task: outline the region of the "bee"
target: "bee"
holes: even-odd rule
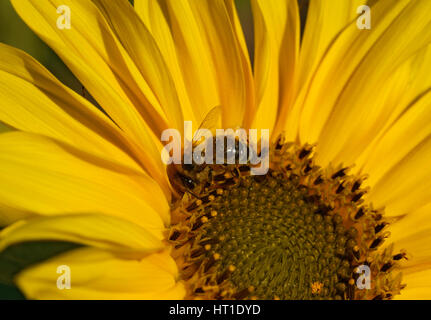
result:
[[[247,142],[242,142],[236,136],[234,144],[226,142],[231,138],[225,135],[220,137],[215,134],[217,128],[221,128],[221,107],[218,106],[211,109],[207,114],[198,129],[206,129],[210,130],[212,134],[212,138],[204,141],[196,141],[196,133],[193,139],[192,152],[196,147],[202,143],[213,144],[210,150],[217,151],[217,145],[222,145],[220,139],[224,139],[223,143],[224,149],[224,159],[235,159],[234,164],[223,163],[217,165],[216,160],[215,151],[212,155],[212,164],[203,163],[201,164],[196,163],[193,156],[191,164],[170,164],[167,168],[167,173],[171,184],[178,197],[182,197],[186,192],[197,198],[201,197],[209,192],[211,188],[238,183],[238,175],[244,175],[245,169],[239,170],[237,164],[239,164],[239,160],[247,156],[248,150],[248,146]],[[200,155],[204,157],[205,153]]]

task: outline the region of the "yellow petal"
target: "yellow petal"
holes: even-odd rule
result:
[[[132,158],[133,154],[127,145],[127,141],[120,129],[99,110],[85,99],[62,84],[38,62],[22,51],[4,44],[0,44],[0,120],[10,126],[19,130],[36,133],[48,136],[75,146],[79,145],[80,149],[93,153],[99,156],[107,157],[136,169],[140,168]]]
[[[304,142],[319,142],[318,153],[318,160],[323,166],[344,150],[348,156],[366,147],[369,143],[368,136],[378,133],[394,111],[393,105],[385,103],[385,97],[390,91],[391,82],[387,83],[387,79],[391,79],[394,71],[405,61],[431,41],[430,16],[426,14],[431,3],[415,1],[378,1],[371,9],[373,17],[371,30],[358,30],[355,20],[337,37],[320,63],[307,92],[301,117],[300,130],[300,140]],[[416,20],[414,24],[408,23],[412,19]],[[344,149],[346,145],[351,147],[347,150]]]
[[[93,248],[82,248],[71,251],[29,268],[18,274],[16,278],[17,285],[29,299],[182,299],[185,294],[184,285],[176,282],[177,270],[175,263],[167,251],[151,254],[140,260],[127,260],[109,252]],[[57,289],[57,280],[62,274],[57,274],[58,266],[68,266],[70,270],[70,289]]]
[[[430,108],[428,108],[430,101],[431,78],[426,70],[430,70],[431,66],[431,45],[418,52],[414,57],[405,62],[398,72],[403,72],[399,77],[406,85],[395,87],[392,93],[391,99],[393,102],[392,108],[395,109],[390,118],[380,132],[360,155],[355,162],[360,170],[370,174],[370,183],[377,181],[380,177],[398,161],[410,151],[425,137],[430,133],[429,118],[430,120]],[[383,167],[381,161],[375,160],[385,158],[385,166]]]
[[[210,9],[216,8],[221,21],[216,25],[217,31],[210,30],[209,32],[224,33],[228,39],[217,42],[221,35],[212,36],[205,33],[204,27],[209,28],[209,23],[201,20],[198,16],[207,14],[208,8],[194,8],[196,4],[184,2],[180,3],[152,0],[136,0],[134,3],[135,9],[153,36],[168,66],[173,78],[183,110],[184,119],[192,121],[195,129],[200,125],[204,118],[211,109],[220,104],[225,93],[219,89],[219,78],[223,77],[223,82],[229,82],[232,77],[231,71],[244,73],[247,111],[245,115],[245,126],[249,126],[254,115],[254,91],[250,61],[241,26],[238,18],[234,1],[230,0],[225,0],[223,5],[220,1]],[[224,71],[216,66],[226,57],[234,66],[227,75],[219,75],[216,73]],[[232,118],[237,116],[238,105],[232,100],[232,108],[225,107],[225,114],[229,112],[235,114]],[[234,55],[214,52],[219,49],[226,51],[230,47],[235,51]],[[237,124],[241,117],[234,122]],[[234,89],[227,88],[229,92]],[[187,14],[187,18],[182,17]]]
[[[203,120],[207,112],[220,103],[217,90],[215,71],[212,64],[212,59],[210,51],[204,35],[192,13],[189,2],[183,1],[173,1],[172,4],[168,1],[144,1],[140,0],[136,5],[147,26],[151,26],[152,32],[157,42],[165,57],[169,56],[170,65],[172,70],[175,70],[176,61],[172,61],[176,57],[182,74],[189,99],[191,104],[196,112],[196,116],[197,126]]]
[[[135,63],[141,74],[146,81],[156,97],[160,104],[168,121],[169,128],[174,128],[182,131],[184,124],[182,112],[176,89],[169,70],[157,45],[153,37],[133,8],[127,0],[116,1],[102,0],[93,0],[105,17],[110,23],[113,30],[130,57]]]
[[[191,105],[184,78],[176,50],[176,45],[164,12],[163,12],[159,1],[153,0],[137,0],[133,2],[136,11],[151,34],[156,42],[159,49],[168,67],[174,81],[177,94],[181,104],[184,119],[188,121],[192,121],[196,128],[201,123],[196,120],[196,115],[200,114],[202,106],[196,105]]]
[[[224,127],[241,127],[246,106],[251,103],[252,93],[246,91],[251,86],[247,83],[251,81],[251,72],[247,71],[242,59],[241,46],[224,1],[220,0],[212,1],[168,1],[161,1],[164,13],[168,18],[170,29],[176,46],[178,58],[183,73],[191,104],[200,109],[196,120],[201,121],[210,109],[218,105],[222,105]]]
[[[431,250],[430,246],[431,238],[431,221],[430,217],[431,207],[431,203],[428,204],[414,211],[391,224],[388,229],[391,234],[387,241],[394,242],[394,253],[406,252],[408,260],[403,260],[401,266],[401,271],[403,275],[402,282],[407,285],[395,299],[431,299]]]
[[[310,1],[307,13],[306,23],[301,43],[301,48],[299,62],[298,85],[301,87],[311,78],[317,66],[324,55],[328,47],[331,43],[342,30],[342,29],[359,16],[356,12],[357,8],[365,3],[363,0],[334,0],[330,1],[318,0],[316,1]]]
[[[362,172],[369,174],[368,184],[373,185],[377,184],[384,176],[388,172],[401,161],[413,150],[431,136],[431,92],[427,92],[407,105],[401,114],[382,135],[378,140],[357,162]],[[423,167],[415,170],[424,170],[424,172],[414,171],[412,175],[417,176],[418,182],[422,175],[429,171],[429,168]]]
[[[249,128],[255,116],[256,110],[256,103],[254,79],[253,74],[250,57],[248,49],[240,20],[236,9],[236,5],[235,0],[225,0],[226,8],[230,18],[231,23],[233,27],[234,33],[239,45],[239,52],[241,57],[242,69],[244,73],[245,79],[245,89],[247,96],[246,109],[243,122],[243,128]]]
[[[73,242],[108,250],[117,251],[140,257],[163,248],[163,243],[146,230],[139,226],[123,219],[108,216],[91,214],[76,214],[71,215],[48,217],[37,217],[32,219],[19,221],[0,231],[0,251],[9,246],[15,244],[28,241],[51,240]]]
[[[251,72],[251,63],[250,59],[247,45],[241,23],[238,14],[235,0],[224,0],[229,16],[235,32],[236,37],[239,43],[240,47],[244,60],[243,62],[247,65],[246,70]]]
[[[431,239],[431,221],[430,217],[431,209],[431,203],[428,204],[420,208],[401,218],[401,219],[390,225],[389,230],[391,234],[389,240],[394,242],[394,250],[398,252],[402,250],[406,251],[408,255],[408,260],[403,261],[402,267],[405,275],[422,270],[431,268],[431,249],[430,245]]]
[[[340,144],[340,148],[331,155],[333,162],[356,163],[358,169],[362,169],[371,176],[369,182],[377,181],[380,176],[403,156],[420,142],[430,131],[429,123],[425,120],[430,118],[429,107],[429,90],[431,86],[431,78],[423,72],[431,67],[431,48],[428,46],[404,62],[391,73],[379,88],[379,95],[374,94],[375,89],[369,87],[369,94],[364,90],[358,102],[362,102],[364,112],[358,111],[357,116],[366,114],[364,119],[356,120],[345,118],[351,125],[350,133],[343,128],[339,129],[351,136]],[[384,169],[381,165],[382,161],[375,162],[376,158],[386,159]],[[325,154],[329,155],[329,149],[322,145],[325,150]],[[391,147],[390,156],[384,153]],[[322,133],[322,140],[326,141],[324,135]],[[419,126],[413,130],[412,130],[412,126]],[[395,136],[398,141],[394,141]]]
[[[391,216],[407,214],[416,209],[428,203],[431,196],[431,170],[429,170],[429,160],[431,156],[431,136],[428,136],[385,174],[371,190],[369,198],[376,207],[386,206],[386,213]]]
[[[158,184],[143,172],[137,172],[110,162],[97,159],[70,147],[63,145],[48,138],[21,132],[12,132],[0,134],[0,179],[2,183],[0,187],[0,204],[19,210],[44,215],[51,215],[94,212],[124,218],[143,227],[153,233],[158,239],[162,238],[163,223],[169,225],[169,206]],[[1,215],[7,215],[6,211]]]
[[[216,71],[216,78],[223,116],[223,127],[230,128],[242,127],[246,110],[254,104],[253,91],[250,92],[252,80],[251,73],[247,65],[243,63],[242,47],[237,37],[237,31],[230,17],[229,13],[223,0],[191,0],[191,8],[200,28],[206,36],[206,37],[212,57],[213,67]]]
[[[403,276],[403,281],[407,286],[402,290],[400,295],[396,295],[395,298],[397,300],[427,300],[431,299],[431,268],[420,272],[418,272]]]
[[[356,7],[364,3],[359,0],[345,0],[325,1],[317,0],[315,1],[310,1],[308,5],[305,29],[301,41],[301,46],[298,61],[298,66],[296,67],[294,96],[292,101],[292,105],[284,105],[276,128],[277,132],[284,130],[288,140],[296,140],[299,133],[300,118],[302,110],[304,106],[304,101],[308,94],[310,83],[313,79],[316,70],[322,61],[328,49],[339,34],[351,21],[356,14]]]
[[[254,0],[252,4],[255,27],[255,61],[254,65],[255,83],[258,108],[252,127],[264,128],[272,130],[277,119],[282,122],[286,118],[288,110],[294,91],[294,84],[295,68],[298,55],[299,43],[299,34],[300,30],[298,9],[296,1],[266,1]],[[277,117],[279,108],[282,114]]]
[[[0,227],[8,226],[9,225],[19,220],[29,218],[35,215],[35,213],[31,211],[28,211],[12,207],[0,202]]]
[[[132,141],[139,153],[148,172],[162,184],[168,195],[168,184],[163,163],[159,160],[161,145],[158,137],[161,131],[168,127],[167,122],[159,103],[154,94],[132,60],[111,29],[109,24],[98,9],[91,1],[81,0],[55,0],[51,1],[41,0],[18,1],[12,0],[13,6],[21,17],[37,35],[53,49],[107,113]],[[69,6],[71,13],[71,29],[58,29],[57,22],[59,15],[56,8],[62,5]],[[156,133],[156,138],[152,135],[150,128]]]

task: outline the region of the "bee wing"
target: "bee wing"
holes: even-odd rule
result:
[[[213,136],[216,136],[216,129],[221,129],[222,127],[222,119],[221,114],[222,116],[222,111],[221,106],[216,106],[210,110],[206,115],[195,134],[193,138],[193,141],[199,140],[200,135],[200,131],[201,129],[205,129],[210,130]]]

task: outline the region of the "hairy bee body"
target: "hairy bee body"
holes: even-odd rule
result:
[[[194,143],[191,150],[193,155],[191,164],[170,164],[167,169],[168,177],[175,192],[180,196],[187,192],[196,197],[200,197],[211,191],[211,189],[228,184],[234,184],[237,177],[246,174],[248,166],[239,166],[246,163],[249,150],[247,141],[243,141],[229,134],[221,135],[216,134],[217,129],[221,127],[221,107],[218,106],[211,109],[207,114],[200,125],[199,129],[208,129],[212,134],[212,138],[202,142],[196,142],[196,135],[193,139]],[[199,160],[210,159],[213,161],[201,161],[197,164],[195,157],[195,148],[202,143],[207,143],[205,150],[212,150],[212,154],[207,155],[205,154],[196,155]],[[224,158],[221,164],[216,162],[220,162],[220,158]]]
[[[213,154],[212,163],[208,164],[207,163],[197,164],[193,159],[191,164],[172,164],[168,166],[168,176],[173,187],[181,197],[186,191],[197,197],[206,194],[213,189],[228,184],[235,184],[235,179],[242,175],[248,174],[250,168],[246,165],[241,165],[240,159],[244,154],[248,152],[248,146],[236,139],[234,146],[226,144],[228,138],[224,136],[223,152],[225,161],[222,163],[217,163],[215,154]],[[206,142],[214,144],[212,150],[216,150],[218,137]],[[227,159],[231,159],[230,163],[227,163]]]

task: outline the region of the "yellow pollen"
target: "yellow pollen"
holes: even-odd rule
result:
[[[317,282],[313,282],[311,286],[312,290],[312,294],[320,294],[322,290],[324,285],[322,284],[324,283]]]
[[[236,268],[235,267],[234,265],[229,265],[228,269],[230,272],[234,272]]]

